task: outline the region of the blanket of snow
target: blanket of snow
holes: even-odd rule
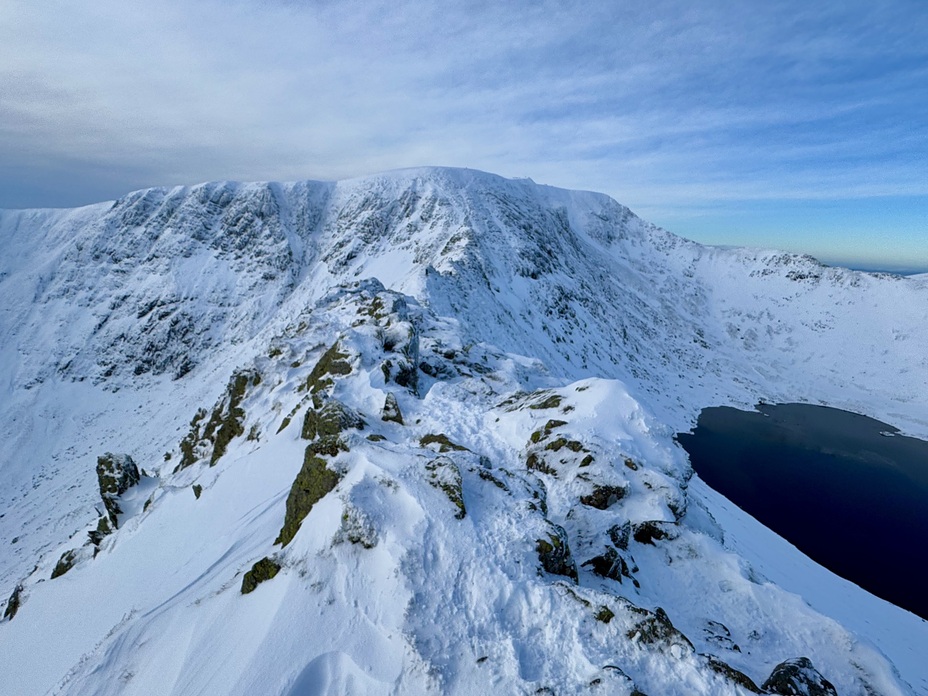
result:
[[[707,666],[711,654],[760,684],[785,659],[806,655],[842,694],[928,694],[928,623],[825,571],[695,478],[672,433],[690,428],[703,406],[803,401],[844,408],[884,420],[915,436],[928,437],[928,276],[903,277],[824,267],[812,259],[773,251],[706,248],[654,227],[604,195],[556,189],[469,170],[417,169],[334,183],[211,184],[136,192],[117,201],[74,210],[0,211],[0,436],[0,599],[23,587],[17,616],[0,624],[0,692],[14,694],[213,694],[552,693],[743,694],[746,690]],[[347,450],[331,461],[343,478],[313,509],[287,547],[274,546],[291,485],[303,461],[302,406],[286,429],[279,425],[304,397],[297,388],[336,339],[350,354],[351,374],[336,377],[330,396],[360,413],[368,426],[343,433]],[[214,467],[205,459],[175,473],[182,440],[197,409],[211,410],[238,368],[254,368],[262,378],[244,397],[245,429]],[[96,555],[84,544],[102,509],[93,466],[106,451],[129,453],[148,476],[125,495],[120,529],[103,540]],[[623,553],[638,584],[599,577],[581,564],[608,547],[610,527],[663,520],[674,537],[651,544],[631,541]],[[385,336],[400,330],[413,336],[422,370],[416,392],[386,379],[381,366],[392,354]],[[561,526],[579,570],[579,582],[541,570],[535,545]],[[688,640],[642,641],[641,618],[659,606]],[[277,559],[282,571],[247,596],[239,593],[244,572],[265,555]],[[463,517],[429,473],[437,460],[444,478],[458,471],[466,513]],[[603,511],[579,502],[598,484],[625,487],[626,496]],[[561,434],[595,456],[588,467],[572,451],[543,449]],[[406,425],[380,420],[386,393],[395,394]],[[441,453],[419,439],[439,432],[465,449]],[[68,574],[48,579],[63,551],[81,551]],[[551,474],[525,467],[532,451],[550,459]],[[552,419],[566,421],[538,444],[529,439]],[[345,525],[361,528],[370,544],[351,543]]]

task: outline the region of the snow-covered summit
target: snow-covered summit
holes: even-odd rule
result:
[[[463,321],[472,338],[551,362],[549,368],[565,376],[630,376],[665,393],[670,378],[676,391],[725,389],[713,400],[747,403],[756,397],[833,402],[850,407],[876,407],[876,416],[903,417],[913,430],[928,431],[922,416],[901,406],[920,394],[925,364],[916,336],[925,324],[925,307],[918,300],[925,281],[824,267],[809,257],[770,251],[717,249],[691,243],[644,222],[603,194],[568,191],[470,170],[427,167],[332,183],[317,182],[244,184],[225,182],[134,192],[113,203],[69,211],[6,211],[0,214],[0,240],[6,250],[0,271],[6,300],[0,326],[18,348],[16,378],[23,384],[56,372],[78,379],[104,380],[117,374],[182,376],[199,361],[204,350],[249,340],[293,315],[334,285],[369,276]],[[887,345],[894,346],[895,371],[875,370]],[[835,343],[845,350],[840,373],[829,357]],[[897,404],[872,403],[874,390]],[[671,408],[693,411],[683,396]],[[29,348],[43,345],[41,357]]]
[[[247,693],[421,693],[527,692],[738,693],[822,674],[841,693],[928,694],[928,676],[917,654],[928,641],[925,624],[821,570],[695,480],[672,432],[689,426],[703,406],[778,401],[825,403],[882,418],[915,435],[927,435],[928,285],[924,279],[859,273],[782,252],[704,247],[656,228],[602,194],[568,191],[470,170],[424,167],[339,182],[215,183],[135,192],[115,202],[62,211],[0,211],[0,381],[7,395],[0,407],[0,549],[0,595],[17,600],[14,620],[0,624],[0,667],[18,693]],[[119,493],[121,513],[109,520],[93,464],[108,451],[139,464],[140,482]]]

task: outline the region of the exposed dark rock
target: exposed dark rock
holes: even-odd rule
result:
[[[341,452],[346,452],[350,450],[345,443],[340,439],[336,437],[328,437],[326,438],[320,438],[307,446],[306,452],[315,455],[326,456],[334,458]]]
[[[467,514],[463,498],[462,480],[459,468],[456,463],[447,457],[439,457],[426,464],[425,468],[428,473],[428,480],[431,485],[444,492],[457,509],[455,517],[460,520]]]
[[[286,546],[293,538],[299,529],[303,520],[319,500],[335,488],[340,479],[339,474],[329,469],[322,455],[335,456],[339,451],[344,450],[344,445],[337,438],[310,443],[306,448],[303,465],[292,486],[287,499],[284,524],[274,543]]]
[[[509,412],[511,412],[521,407],[521,406],[531,395],[522,391],[516,391],[501,402],[497,404],[497,408],[502,408]]]
[[[562,437],[560,437],[555,440],[547,444],[544,449],[547,450],[557,452],[564,448],[576,453],[584,451],[584,446],[578,441],[572,440]]]
[[[305,415],[301,433],[301,437],[308,440],[314,440],[318,437],[322,439],[335,437],[348,428],[363,429],[366,425],[360,414],[335,399],[328,399],[320,410],[308,409]]]
[[[427,434],[420,439],[420,446],[426,447],[432,444],[438,444],[438,453],[445,453],[451,451],[470,451],[466,448],[453,442],[444,434]]]
[[[536,543],[536,550],[543,569],[550,574],[566,576],[577,582],[578,574],[568,543],[566,531],[558,525],[551,524],[552,531],[546,539],[538,539]]]
[[[350,355],[340,351],[337,340],[321,357],[303,384],[299,386],[299,391],[307,391],[311,394],[316,394],[334,384],[333,375],[349,375],[353,369],[348,361]]]
[[[418,369],[415,363],[404,361],[397,361],[395,374],[392,374],[393,381],[398,385],[406,388],[414,394],[418,394],[418,380],[419,378]]]
[[[482,468],[477,471],[480,478],[491,483],[502,490],[510,492],[509,486],[501,480],[495,476],[487,469]]]
[[[366,439],[372,442],[379,442],[387,440],[384,436],[376,433],[372,433],[368,435],[367,434]]]
[[[88,536],[91,542],[95,546],[99,546],[104,537],[112,533],[113,529],[108,516],[101,516],[98,520],[97,528],[88,532]]]
[[[557,408],[563,400],[563,397],[557,394],[550,394],[550,395],[538,401],[529,404],[528,408],[535,410],[539,410]]]
[[[244,574],[241,589],[241,594],[247,594],[253,591],[259,584],[276,576],[282,567],[278,563],[269,558],[265,557],[255,563],[249,571]]]
[[[398,385],[406,388],[414,394],[418,394],[418,387],[420,363],[419,336],[417,323],[410,315],[405,300],[397,295],[387,299],[393,305],[387,310],[379,297],[375,298],[375,303],[380,302],[371,316],[378,322],[386,321],[387,326],[380,331],[382,346],[385,352],[394,354],[381,365],[386,383],[392,381]],[[426,363],[422,363],[427,371],[432,372],[431,366]]]
[[[530,506],[536,506],[531,509],[538,508],[545,517],[548,513],[547,496],[547,490],[542,484],[541,488],[532,490],[533,500],[537,501],[537,506],[533,503],[529,503]]]
[[[11,620],[13,619],[21,606],[22,602],[23,585],[17,584],[7,602],[4,612],[4,619]]]
[[[665,645],[669,646],[674,644],[686,646],[690,651],[694,651],[694,646],[684,634],[674,627],[665,611],[659,607],[653,613],[649,613],[648,617],[634,626],[626,635],[630,639],[642,643],[652,645]]]
[[[261,382],[260,374],[254,369],[245,369],[234,372],[229,381],[225,391],[214,407],[208,420],[203,424],[207,412],[200,408],[190,423],[190,430],[180,443],[181,461],[174,470],[175,473],[194,464],[204,451],[210,451],[210,466],[214,466],[225,453],[230,442],[245,433],[244,427],[245,413],[241,406],[248,388],[258,386]]]
[[[430,377],[437,379],[452,379],[458,375],[453,367],[435,357],[430,358],[419,363],[419,370]]]
[[[402,426],[404,423],[401,411],[395,395],[392,393],[387,393],[382,411],[381,417],[383,421],[395,422]]]
[[[114,528],[118,528],[118,515],[122,512],[118,501],[119,497],[131,487],[137,484],[140,478],[138,468],[130,456],[126,454],[105,453],[102,457],[98,457],[96,469],[100,493],[110,521]]]
[[[799,657],[786,660],[776,666],[769,677],[762,685],[764,692],[781,696],[837,696],[837,692],[834,686],[815,669],[811,661],[805,657]]]
[[[674,516],[675,521],[681,520],[686,511],[686,500],[682,496],[678,498],[673,495],[669,495],[666,501],[668,508]]]
[[[51,574],[50,579],[54,579],[68,572],[73,567],[78,553],[74,550],[68,550],[62,554]]]
[[[612,526],[608,531],[609,538],[616,548],[623,550],[627,549],[631,531],[631,523],[627,521],[622,524]]]
[[[180,449],[182,454],[180,463],[174,470],[175,473],[195,463],[197,458],[196,453],[196,447],[200,440],[200,423],[207,417],[207,411],[204,409],[199,409],[190,422],[190,430],[180,444]]]
[[[554,419],[550,419],[543,428],[532,433],[530,437],[530,441],[535,444],[548,437],[554,429],[567,424],[566,421]]]
[[[557,471],[552,467],[547,464],[539,454],[533,452],[528,454],[526,461],[526,466],[529,470],[538,471],[553,476],[557,476]]]
[[[592,494],[581,496],[580,501],[583,504],[603,511],[626,496],[627,491],[627,487],[606,485],[595,485]]]
[[[603,554],[594,557],[583,563],[581,567],[590,567],[593,573],[601,577],[614,580],[621,583],[623,576],[631,578],[628,566],[625,560],[612,548],[608,548]]]
[[[202,439],[213,442],[213,448],[210,460],[210,466],[214,466],[225,453],[231,440],[244,434],[245,411],[240,407],[248,388],[259,385],[261,381],[260,375],[255,370],[241,370],[233,373],[226,388],[226,392],[214,409],[209,420],[204,427]]]
[[[599,610],[595,616],[596,620],[606,624],[608,624],[615,616],[614,612],[607,607],[602,605]]]
[[[201,495],[202,491],[202,486],[199,484],[193,484],[192,489],[196,499],[199,499]]]
[[[674,523],[662,521],[647,521],[633,525],[632,530],[632,534],[635,541],[639,543],[654,545],[654,541],[661,541],[667,539],[672,539],[676,537],[678,533]]]
[[[278,427],[277,434],[278,434],[288,427],[292,420],[292,416],[288,415],[287,414],[281,422],[280,426]]]
[[[763,693],[753,680],[745,674],[729,665],[723,661],[711,655],[701,655],[706,661],[707,667],[732,682],[753,693]]]

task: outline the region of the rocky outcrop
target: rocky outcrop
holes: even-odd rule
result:
[[[550,419],[542,428],[532,433],[530,437],[530,441],[532,444],[536,444],[549,437],[554,429],[558,428],[567,424],[566,421],[556,419]]]
[[[281,568],[277,562],[269,558],[265,557],[255,563],[249,571],[244,574],[241,589],[241,594],[247,594],[253,591],[261,583],[271,579],[277,575]]]
[[[338,473],[329,469],[324,456],[334,456],[345,447],[336,438],[312,443],[306,447],[303,465],[292,485],[286,503],[285,520],[280,532],[274,543],[287,546],[298,531],[303,521],[318,501],[335,488],[341,478]]]
[[[22,603],[23,585],[19,583],[14,589],[11,595],[7,601],[6,607],[3,615],[5,620],[12,620],[18,611]]]
[[[208,454],[210,466],[214,466],[225,453],[231,441],[245,433],[244,423],[246,414],[241,405],[249,389],[258,386],[261,382],[261,375],[255,369],[242,369],[233,373],[224,392],[211,411],[207,420],[207,410],[200,408],[190,422],[190,430],[179,445],[181,452],[181,460],[175,469],[175,473],[190,466]]]
[[[702,655],[708,668],[714,672],[720,675],[727,680],[734,683],[752,693],[758,694],[763,693],[752,679],[742,672],[732,667],[725,662],[711,655]]]
[[[77,552],[72,549],[63,553],[56,565],[51,574],[50,579],[54,579],[63,575],[69,571],[73,566],[77,557]]]
[[[462,520],[466,514],[466,510],[463,497],[462,478],[458,465],[448,457],[441,456],[432,460],[426,464],[427,479],[430,484],[444,493],[456,508],[455,517]],[[440,451],[446,451],[443,447]]]
[[[815,669],[811,661],[805,657],[800,657],[786,660],[776,666],[769,677],[762,685],[764,692],[781,696],[837,696],[837,692],[834,686]]]
[[[391,356],[380,363],[385,382],[392,382],[418,395],[420,360],[419,329],[417,320],[410,311],[405,298],[394,293],[384,292],[381,285],[377,294],[364,311],[378,326],[378,333],[383,351]]]
[[[632,536],[637,543],[653,545],[655,541],[662,541],[668,539],[674,539],[679,535],[679,531],[674,523],[663,521],[646,521],[632,526]]]
[[[536,543],[536,551],[542,567],[547,573],[569,577],[576,583],[578,579],[577,568],[569,547],[566,531],[559,525],[551,524],[551,531],[546,539],[538,539]]]
[[[307,378],[300,387],[300,391],[308,391],[312,396],[334,385],[333,377],[337,375],[343,376],[351,373],[350,355],[340,350],[337,340],[320,358]]]
[[[615,503],[623,499],[627,493],[627,488],[623,486],[603,485],[594,485],[593,492],[587,495],[581,496],[580,501],[584,505],[598,509],[605,510]]]
[[[394,422],[400,425],[404,424],[402,414],[399,405],[395,396],[393,393],[387,393],[381,415],[381,420],[389,422]]]
[[[320,409],[308,409],[305,415],[301,433],[301,437],[308,440],[323,439],[336,437],[342,432],[348,429],[363,429],[366,425],[364,420],[359,413],[335,399],[327,399]]]
[[[549,419],[543,427],[531,433],[527,447],[526,467],[530,470],[556,477],[567,467],[587,468],[596,460],[589,449],[580,441],[560,435],[553,439],[550,439],[555,430],[568,424],[565,420]],[[542,409],[558,407],[563,400],[562,396],[543,391],[539,393],[544,397],[538,400],[537,394],[528,396],[537,400],[527,402],[528,409]],[[568,412],[573,407],[567,406],[563,411]],[[516,397],[516,403],[524,399],[521,397]]]
[[[213,450],[210,457],[210,466],[214,466],[225,453],[231,440],[244,434],[244,425],[245,413],[241,406],[248,388],[259,385],[261,380],[260,376],[255,370],[242,370],[233,374],[227,387],[225,396],[214,409],[212,414],[204,429],[204,438],[213,441]]]
[[[469,451],[466,447],[460,445],[452,441],[443,433],[435,434],[431,433],[420,438],[420,446],[424,447],[437,446],[438,453],[444,453],[452,451]]]
[[[693,652],[694,648],[693,644],[684,634],[674,627],[667,614],[662,608],[658,607],[653,613],[647,612],[648,616],[633,627],[626,635],[632,641],[648,645],[663,646],[670,647],[674,645],[684,646],[688,651]]]
[[[112,533],[113,527],[110,522],[109,517],[104,515],[98,519],[96,529],[89,531],[88,536],[91,543],[95,546],[99,546],[104,537]]]
[[[100,494],[110,522],[113,528],[118,528],[118,516],[122,511],[119,505],[119,497],[125,493],[129,488],[137,484],[140,479],[139,470],[129,454],[119,454],[107,453],[98,458],[96,469]]]
[[[601,577],[614,580],[621,583],[623,577],[631,579],[631,575],[626,561],[612,548],[608,548],[605,552],[590,559],[583,563],[581,567],[590,567],[593,573]]]
[[[617,549],[623,550],[627,549],[631,533],[631,523],[627,521],[620,525],[613,525],[607,532],[611,542],[614,544]]]

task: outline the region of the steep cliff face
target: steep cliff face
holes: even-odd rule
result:
[[[621,376],[660,397],[678,391],[662,416],[691,418],[695,403],[685,392],[711,391],[716,399],[748,403],[757,396],[862,404],[882,415],[902,416],[921,432],[928,428],[923,416],[900,405],[915,399],[924,381],[925,358],[917,346],[925,327],[924,279],[904,279],[823,267],[811,258],[773,252],[711,249],[687,242],[638,219],[629,210],[600,194],[565,191],[467,170],[431,169],[405,171],[339,183],[253,184],[213,183],[194,187],[139,191],[111,204],[70,211],[6,211],[0,217],[0,236],[7,253],[0,276],[6,302],[1,318],[14,380],[23,386],[56,373],[66,379],[129,385],[142,375],[184,376],[209,352],[274,331],[337,285],[372,276],[462,322],[471,340],[491,342],[505,350],[541,358],[562,377]],[[887,356],[897,364],[893,372],[876,368]],[[843,346],[841,366],[831,360],[836,344]]]
[[[924,623],[830,576],[719,499],[696,478],[671,436],[707,405],[803,400],[849,408],[889,420],[914,434],[928,434],[928,414],[920,397],[928,385],[928,282],[825,268],[812,259],[773,252],[707,249],[647,224],[604,195],[555,189],[468,170],[418,169],[335,183],[212,184],[145,191],[76,211],[0,211],[0,379],[8,397],[0,406],[0,548],[0,592],[16,615],[0,625],[0,667],[19,693],[327,693],[469,693],[473,692],[711,694],[760,692],[780,672],[846,693],[928,694],[928,673],[907,647],[928,642]],[[94,464],[107,451],[124,452],[141,468],[141,483],[120,493],[119,529],[97,530],[103,510]],[[769,580],[793,573],[813,607],[824,596],[845,598],[829,619]]]

